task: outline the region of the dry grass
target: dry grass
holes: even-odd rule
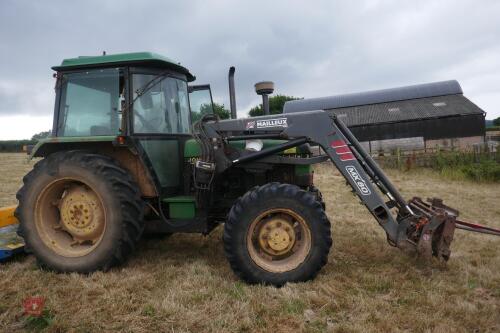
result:
[[[26,296],[40,295],[46,297],[48,314],[52,319],[47,331],[95,332],[117,330],[127,332],[171,331],[188,332],[210,331],[217,332],[254,331],[286,332],[293,331],[320,332],[329,330],[339,332],[394,331],[429,332],[500,332],[500,238],[457,231],[451,259],[446,268],[435,263],[430,266],[423,265],[386,244],[384,233],[348,189],[340,175],[327,165],[317,167],[316,180],[324,194],[333,228],[334,243],[328,264],[314,281],[298,284],[289,284],[282,288],[246,285],[236,279],[224,258],[220,227],[207,237],[196,235],[176,235],[166,240],[143,240],[136,253],[126,265],[106,273],[97,273],[87,276],[72,274],[57,274],[38,270],[32,256],[21,257],[0,266],[0,332],[21,331],[28,327],[23,319],[19,319],[22,301]],[[432,172],[419,170],[409,173],[390,171],[389,175],[407,197],[436,195],[463,212],[463,217],[500,227],[500,186],[496,184],[482,184],[444,180]],[[14,204],[16,191],[23,175],[32,165],[25,163],[24,155],[0,154],[0,205]]]

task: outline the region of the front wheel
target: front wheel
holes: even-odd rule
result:
[[[250,283],[262,283],[280,286],[288,282],[298,282],[313,279],[326,263],[332,242],[331,238],[330,223],[321,205],[312,194],[294,185],[274,183],[269,183],[248,192],[235,203],[230,212],[224,230],[224,243],[226,255],[233,270],[241,278]]]

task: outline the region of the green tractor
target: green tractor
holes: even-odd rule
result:
[[[267,94],[273,91],[272,82],[262,82],[256,85],[257,93],[263,95],[264,116],[236,120],[234,85],[234,67],[229,70],[229,82],[232,119],[222,120],[215,114],[209,85],[188,85],[196,79],[186,68],[164,57],[149,52],[66,59],[56,68],[56,95],[52,137],[38,143],[32,151],[32,156],[42,158],[24,178],[24,184],[17,194],[19,202],[14,215],[20,221],[19,234],[41,265],[55,271],[86,273],[109,268],[122,263],[130,256],[143,233],[210,233],[217,225],[224,223],[223,247],[233,271],[246,282],[278,285],[312,279],[326,263],[332,242],[330,225],[320,193],[313,183],[313,164],[330,160],[385,232],[390,245],[425,256],[449,260],[455,228],[500,236],[500,230],[458,220],[458,211],[443,204],[442,200],[434,198],[424,202],[419,197],[406,201],[380,168],[338,117],[323,111],[328,107],[315,100],[313,111],[286,111],[279,115],[269,115]],[[320,146],[322,154],[312,154],[309,144]]]
[[[38,143],[31,153],[32,157],[43,157],[24,178],[24,184],[17,194],[19,205],[15,213],[20,223],[19,233],[26,241],[26,249],[34,254],[41,266],[60,272],[89,272],[108,269],[125,261],[134,250],[143,233],[210,233],[219,223],[226,223],[224,233],[225,252],[234,271],[246,281],[280,284],[290,281],[303,281],[313,278],[326,262],[331,243],[330,226],[319,191],[313,186],[311,164],[323,160],[312,156],[307,145],[293,147],[260,161],[241,163],[216,174],[209,172],[213,165],[205,162],[199,170],[194,165],[206,158],[204,146],[211,140],[200,141],[202,118],[219,122],[214,113],[210,85],[190,85],[196,79],[187,69],[163,56],[151,53],[130,53],[68,59],[53,68],[56,72],[55,101],[52,136]],[[253,151],[246,149],[250,140],[242,136],[227,142],[223,149],[227,156],[238,157]],[[255,141],[265,149],[276,147],[287,141],[264,137]],[[231,96],[232,112],[234,116],[234,84]],[[234,72],[232,68],[230,79],[232,84]]]

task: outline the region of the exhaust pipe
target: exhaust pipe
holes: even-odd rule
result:
[[[237,117],[236,105],[235,92],[234,78],[235,68],[234,66],[231,66],[228,75],[229,89],[230,107],[231,119],[236,119]]]

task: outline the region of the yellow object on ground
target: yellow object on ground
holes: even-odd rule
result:
[[[8,206],[10,207],[6,207],[0,208],[0,227],[2,227],[18,223],[18,221],[14,216],[14,212],[16,208],[16,206]]]

